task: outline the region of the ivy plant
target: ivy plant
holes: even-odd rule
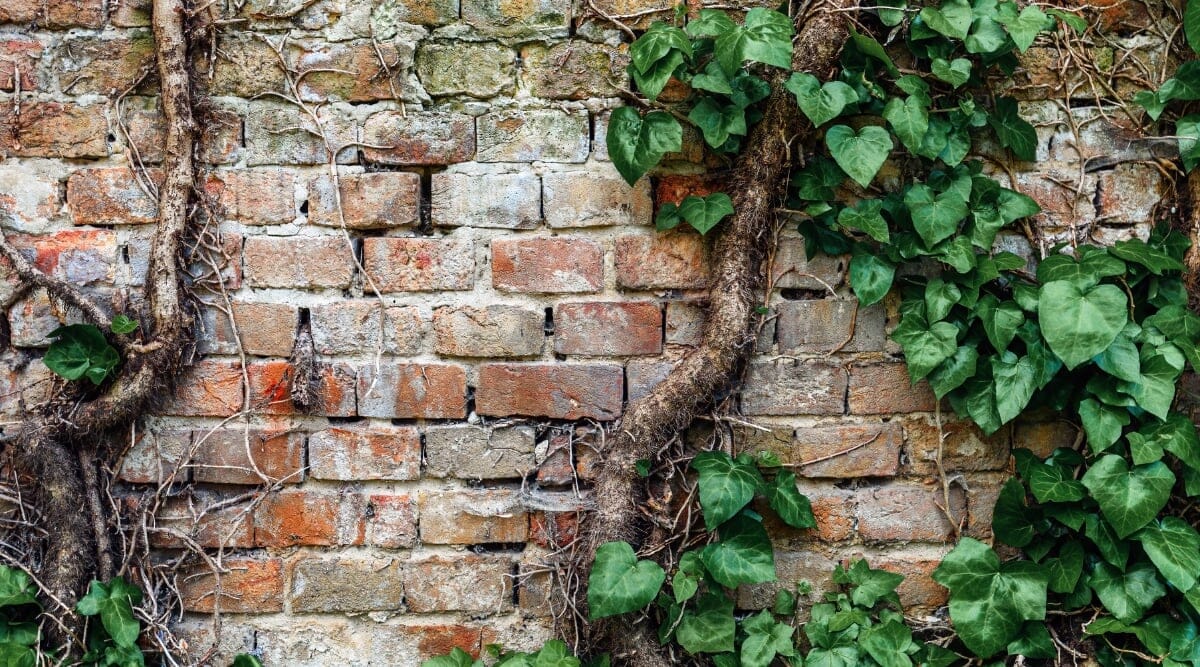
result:
[[[121,362],[118,350],[110,344],[99,327],[91,324],[73,324],[56,328],[47,335],[52,340],[43,359],[48,369],[67,380],[87,379],[97,386],[103,383]],[[125,315],[116,315],[109,324],[112,334],[123,335],[136,331],[139,323]]]

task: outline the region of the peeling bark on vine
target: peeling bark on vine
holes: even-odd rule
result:
[[[585,581],[597,548],[607,542],[624,541],[640,545],[643,531],[636,461],[654,458],[674,436],[688,427],[703,408],[712,404],[712,397],[733,383],[740,368],[754,347],[754,291],[761,282],[761,265],[771,241],[777,207],[783,199],[786,177],[795,157],[803,151],[812,134],[812,127],[803,121],[794,98],[782,87],[787,73],[776,73],[770,81],[772,92],[765,105],[763,118],[753,129],[744,151],[740,154],[729,181],[736,212],[720,229],[713,245],[709,306],[702,341],[648,395],[630,403],[606,446],[593,493],[597,508],[588,519],[577,564]],[[796,19],[798,37],[794,45],[792,69],[825,78],[835,65],[846,38],[852,0],[833,0],[812,7]],[[618,664],[641,666],[666,665],[654,636],[643,624],[632,626],[618,618],[593,624],[588,630],[587,644],[594,649],[610,651]],[[584,590],[579,590],[578,608],[585,608]]]

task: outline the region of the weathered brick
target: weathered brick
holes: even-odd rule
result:
[[[60,326],[67,323],[67,318],[45,294],[39,291],[28,295],[20,299],[8,309],[7,316],[10,342],[12,346],[20,348],[46,348],[52,343],[48,335]]]
[[[530,529],[529,542],[545,549],[555,550],[569,546],[579,534],[579,512],[535,512],[530,514]]]
[[[455,227],[460,226],[491,228],[530,229],[539,225],[541,217],[540,182],[536,174],[499,174],[495,175],[433,174],[432,179],[432,221],[434,225]]]
[[[652,211],[648,180],[644,179],[632,187],[619,178],[571,172],[547,174],[542,177],[543,203],[547,226],[558,228],[649,224]]]
[[[1023,420],[1015,423],[1012,445],[1013,449],[1022,448],[1029,449],[1039,458],[1043,459],[1049,456],[1056,448],[1073,448],[1080,433],[1078,428],[1066,421],[1027,421]]]
[[[927,383],[923,380],[915,386],[911,385],[906,366],[902,363],[857,364],[851,367],[847,402],[850,414],[880,414],[918,412],[932,412],[936,406],[936,401]]]
[[[520,479],[535,468],[535,435],[532,428],[524,426],[495,428],[461,424],[427,427],[425,434],[425,452],[428,475],[435,477],[452,477],[462,479]]]
[[[455,490],[424,492],[419,495],[420,537],[424,544],[524,543],[528,535],[528,513],[521,507],[518,492],[502,489]]]
[[[0,118],[0,149],[5,155],[21,157],[85,158],[103,158],[109,155],[108,138],[109,129],[103,105],[98,104],[86,105],[52,102],[32,102],[21,104],[19,116],[10,105]]]
[[[41,59],[43,48],[41,42],[34,38],[18,35],[5,35],[0,41],[0,91],[15,91],[19,82],[21,91],[32,91],[41,87],[36,71],[38,61]]]
[[[206,314],[206,324],[210,329],[202,341],[206,349],[220,353],[237,353],[237,340],[240,339],[243,351],[249,355],[287,357],[292,354],[299,317],[298,307],[286,304],[263,303],[235,301],[232,305],[232,312],[237,325],[237,337],[224,311],[212,309]]]
[[[391,26],[394,31],[396,25],[404,23],[430,26],[443,25],[459,20],[459,0],[396,0],[398,1],[376,6],[373,12],[372,28],[377,32],[386,32],[385,26]]]
[[[869,489],[860,489],[856,512],[859,534],[867,541],[944,541],[950,539],[954,533],[941,508],[943,503],[940,485],[917,485],[905,483],[892,483]],[[956,486],[952,488],[949,509],[957,520],[966,516],[966,499],[961,489]]]
[[[624,235],[616,238],[616,268],[618,284],[626,288],[647,290],[660,289],[693,289],[702,288],[708,284],[708,270],[707,249],[702,237],[696,234],[679,232],[666,234],[646,235]]]
[[[289,56],[298,75],[301,99],[312,102],[335,100],[358,103],[400,98],[412,102],[418,101],[405,78],[412,67],[414,55],[412,44],[398,40],[378,40],[374,41],[339,42],[305,41],[298,51]]]
[[[192,576],[182,578],[183,584],[181,594],[184,610],[212,614],[218,606],[223,613],[239,613],[262,614],[282,611],[284,588],[283,561],[279,558],[258,559],[247,557],[227,557],[223,564],[228,571],[220,576],[218,588],[217,576],[208,571],[201,571]]]
[[[8,241],[33,263],[37,269],[53,277],[81,286],[114,282],[118,250],[117,235],[109,230],[71,229],[43,235],[28,235],[8,234]]]
[[[451,557],[435,557],[409,562],[404,569],[404,586],[407,592],[406,602],[410,611],[419,613],[449,611],[483,612],[494,613],[509,610],[512,605],[511,584],[512,562],[505,557],[470,555]]]
[[[151,0],[122,0],[109,7],[109,20],[115,27],[143,27],[150,26]]]
[[[213,64],[213,76],[210,85],[211,94],[215,96],[234,96],[249,99],[265,93],[290,93],[280,59],[267,41],[256,36],[234,32],[228,35],[223,35],[220,48]]]
[[[192,466],[194,480],[202,482],[258,485],[278,482],[293,484],[302,482],[304,434],[282,430],[267,430],[227,427],[222,429],[197,431],[193,434],[196,444],[196,453]]]
[[[314,479],[347,480],[411,480],[419,477],[421,454],[420,434],[415,427],[371,424],[365,427],[343,428],[331,428],[311,434],[308,441],[309,473]]]
[[[629,360],[626,365],[626,377],[628,400],[633,401],[649,394],[652,389],[666,378],[674,367],[673,362],[656,359],[649,359],[642,358]]]
[[[26,164],[0,165],[0,218],[5,220],[6,230],[41,231],[51,219],[58,217],[63,201],[60,191],[59,182],[62,173],[52,165],[38,166]]]
[[[316,404],[306,408],[304,412],[315,415],[333,417],[349,417],[357,415],[357,370],[352,366],[344,363],[328,364],[315,364],[315,380],[317,397]]]
[[[379,229],[413,225],[419,221],[420,179],[419,174],[399,172],[372,173],[339,175],[338,180],[339,187],[335,193],[333,178],[327,175],[320,176],[311,183],[309,193],[309,222],[313,224],[354,229]]]
[[[134,442],[121,459],[118,469],[118,476],[122,481],[138,484],[157,484],[174,475],[181,481],[187,481],[187,472],[177,473],[178,467],[186,455],[192,443],[192,432],[187,429],[172,429],[162,428],[137,431]]]
[[[809,599],[820,600],[825,592],[834,591],[832,576],[836,562],[826,556],[808,551],[790,551],[780,550],[775,553],[776,582],[753,585],[743,585],[737,589],[737,606],[741,609],[762,609],[769,608],[774,604],[776,592],[782,588],[794,593],[796,584],[802,581],[808,582],[813,590]]]
[[[590,132],[588,114],[584,110],[569,112],[554,109],[496,110],[477,119],[477,160],[481,162],[543,162],[580,163],[586,160],[590,145]]]
[[[696,303],[673,301],[667,304],[665,319],[665,342],[669,344],[696,346],[700,344],[706,317],[704,308]]]
[[[349,286],[354,270],[352,251],[345,240],[338,236],[308,237],[280,237],[250,236],[245,241],[243,252],[246,281],[252,287],[307,288],[331,287],[342,288]]]
[[[153,65],[153,39],[149,31],[136,31],[128,35],[114,38],[86,36],[72,36],[63,41],[56,50],[54,71],[58,79],[60,89],[69,91],[73,94],[95,93],[105,95],[121,94],[134,85]],[[151,87],[143,83],[142,88]]]
[[[616,418],[621,411],[623,376],[621,366],[609,364],[483,364],[479,370],[480,383],[476,395],[476,408],[480,414],[492,416],[524,415],[566,419],[594,418],[603,420]]]
[[[548,47],[542,44],[533,44],[523,47],[521,54],[523,63],[522,76],[524,82],[534,96],[549,99],[569,99],[580,100],[597,97],[613,97],[619,94],[613,83],[628,87],[625,67],[629,61],[628,56],[608,45],[596,44],[580,40],[571,40]]]
[[[897,573],[906,577],[896,589],[902,606],[906,611],[910,609],[915,613],[931,613],[945,605],[948,599],[948,590],[932,580],[932,573],[940,564],[945,555],[949,551],[949,547],[916,546],[897,551],[890,551],[870,559],[872,567]]]
[[[373,494],[368,497],[367,544],[387,548],[409,548],[415,546],[418,542],[417,509],[415,500],[407,494]]]
[[[414,112],[382,111],[368,116],[363,127],[364,156],[368,161],[391,165],[433,165],[457,163],[469,160],[474,156],[476,148],[475,120],[470,116],[444,112]]]
[[[157,218],[157,204],[145,191],[131,170],[126,167],[80,169],[72,173],[67,182],[67,200],[73,222],[78,225],[142,224],[155,222]],[[161,180],[161,173],[154,169],[149,175],[156,180]]]
[[[178,549],[196,545],[206,548],[248,548],[253,546],[253,525],[252,514],[245,503],[236,503],[213,509],[214,505],[230,500],[219,493],[196,491],[188,496],[166,500],[154,517],[156,531],[150,533],[151,546],[158,548]]]
[[[401,568],[395,558],[339,557],[334,558],[307,558],[297,563],[292,572],[290,597],[292,611],[296,613],[317,612],[362,612],[400,609],[404,592]]]
[[[496,0],[461,0],[461,12],[462,20],[481,34],[494,37],[530,39],[530,38],[563,37],[568,34],[572,6],[570,0],[522,0],[518,2],[500,2]]]
[[[1007,472],[973,475],[969,480],[970,487],[967,492],[967,518],[965,534],[983,541],[991,540],[993,536],[992,526],[994,509],[1002,488],[1011,477],[1011,473]]]
[[[241,410],[243,405],[242,372],[239,363],[209,359],[196,362],[185,368],[175,386],[174,393],[162,408],[163,414],[185,416],[228,416]],[[287,414],[294,411],[290,398],[291,366],[285,361],[262,361],[250,363],[246,369],[250,382],[250,408],[266,414]]]
[[[438,43],[426,43],[419,49],[416,59],[416,68],[422,84],[431,96],[465,95],[482,99],[493,97],[499,94],[512,92],[515,84],[515,69],[516,54],[512,49],[493,43],[456,42],[452,44]]]
[[[555,308],[555,351],[560,354],[603,356],[644,355],[661,353],[663,333],[663,314],[657,302],[582,302],[577,303],[560,303]]]
[[[436,341],[435,350],[439,355],[469,357],[509,357],[536,356],[541,353],[545,339],[543,312],[518,306],[489,305],[481,308],[466,306],[450,306],[434,309],[433,324]]]
[[[205,185],[206,191],[217,200],[221,213],[225,219],[249,225],[266,225],[292,223],[297,216],[294,194],[296,177],[294,171],[287,169],[253,169],[249,170],[225,170],[210,172]]]
[[[1164,178],[1159,170],[1147,164],[1130,163],[1117,165],[1113,170],[1099,173],[1098,194],[1096,201],[1097,211],[1097,222],[1120,223],[1130,223],[1151,220],[1153,211],[1162,199],[1164,188]]]
[[[492,241],[492,282],[496,289],[508,292],[553,293],[584,293],[601,291],[604,279],[603,251],[597,243],[583,238],[537,238],[505,239],[499,238]]]
[[[337,163],[347,163],[356,160],[357,152],[351,145],[359,140],[358,126],[346,108],[339,105],[320,106],[315,112],[321,122],[320,128],[312,118],[294,105],[266,100],[251,100],[244,122],[247,163],[252,166],[278,164],[327,164],[330,153],[322,134],[327,138],[329,147],[338,150]]]
[[[886,312],[881,304],[861,308],[856,300],[830,299],[782,301],[774,305],[778,316],[776,320],[776,339],[781,353],[810,352],[827,353],[835,349],[848,352],[884,351],[887,342],[886,331]]]
[[[772,267],[772,282],[775,288],[783,289],[828,290],[840,286],[844,278],[847,263],[846,258],[817,254],[810,261],[807,257],[803,238],[795,236],[783,236],[778,242]]]
[[[966,471],[972,472],[1004,469],[1007,465],[1010,453],[1008,429],[1003,429],[990,436],[985,436],[972,422],[943,416],[941,434],[934,420],[921,417],[906,418],[902,423],[906,434],[908,467],[912,473],[923,475],[937,475],[937,459],[941,440],[941,464],[947,472]]]
[[[384,418],[414,418],[437,419],[462,418],[466,416],[466,373],[462,367],[445,364],[408,364],[386,363],[381,366],[378,377],[373,366],[365,366],[360,370],[358,380],[358,411],[361,416]]]
[[[773,362],[755,362],[750,364],[742,392],[742,408],[746,415],[839,415],[843,413],[847,384],[846,372],[840,366],[814,361],[805,362],[780,360]]]
[[[255,545],[269,547],[354,545],[363,543],[366,502],[361,496],[299,488],[267,494],[255,513]]]
[[[448,237],[434,238],[366,238],[363,248],[365,269],[381,292],[465,290],[473,288],[475,267],[474,246],[470,239]]]
[[[785,464],[794,466],[797,473],[805,477],[823,478],[886,477],[898,474],[903,437],[902,430],[897,423],[819,425],[796,428],[793,436],[782,440],[771,438],[757,438],[751,446],[775,452]],[[780,435],[792,435],[785,431]]]
[[[382,343],[385,354],[400,355],[413,355],[421,349],[426,324],[418,308],[413,306],[382,306],[378,300],[340,300],[310,308],[310,323],[315,352],[325,355],[350,354],[373,352]],[[382,311],[384,318],[382,328],[379,319]]]
[[[6,0],[0,4],[0,23],[38,23],[42,28],[56,29],[74,27],[99,28],[103,24],[104,8],[102,0],[61,0],[53,2],[42,0]]]
[[[1089,225],[1095,221],[1095,207],[1093,200],[1097,186],[1097,175],[1090,174],[1081,175],[1075,170],[1047,165],[1035,172],[1018,172],[1017,177],[1017,190],[1035,199],[1042,211],[1031,218],[1039,227],[1068,227]]]

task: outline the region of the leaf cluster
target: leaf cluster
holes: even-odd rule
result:
[[[98,386],[114,371],[121,361],[118,351],[110,344],[99,327],[89,324],[73,324],[57,328],[47,335],[52,339],[43,360],[48,369],[67,380],[87,379]],[[125,315],[119,315],[112,320],[110,327],[113,334],[122,335],[136,331],[138,323]]]

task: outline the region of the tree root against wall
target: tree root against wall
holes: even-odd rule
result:
[[[110,526],[116,524],[111,499],[104,499],[118,449],[110,445],[179,371],[188,344],[193,320],[183,279],[184,245],[193,206],[195,129],[186,29],[187,12],[182,0],[154,0],[152,15],[155,57],[166,130],[163,172],[165,177],[158,191],[158,216],[139,318],[139,334],[111,337],[123,360],[114,377],[98,390],[56,380],[50,400],[29,409],[19,430],[5,445],[18,478],[31,481],[31,503],[40,515],[41,532],[40,556],[33,570],[42,589],[45,609],[59,621],[48,625],[44,651],[57,646],[60,655],[72,655],[83,646],[79,618],[71,611],[92,578],[107,579],[120,574]],[[0,234],[0,256],[25,290],[42,288],[54,303],[75,309],[107,333],[110,322],[104,311],[70,284],[40,273]]]
[[[592,490],[597,509],[587,518],[568,580],[573,582],[574,609],[586,610],[586,579],[597,548],[610,541],[625,541],[637,548],[645,544],[648,531],[642,508],[645,501],[636,467],[638,460],[656,461],[672,442],[719,395],[736,383],[737,374],[754,347],[755,290],[761,283],[760,269],[774,236],[776,209],[782,201],[787,174],[811,138],[812,128],[802,120],[795,101],[783,87],[784,74],[776,73],[771,80],[772,93],[766,104],[763,118],[753,129],[744,151],[739,155],[730,178],[736,214],[722,225],[713,245],[709,305],[702,341],[647,396],[631,402],[603,448],[603,458]],[[810,5],[795,18],[798,36],[793,51],[792,69],[825,79],[835,66],[845,40],[854,0],[828,0]],[[634,623],[618,618],[584,626],[579,640],[587,650],[611,652],[617,664],[639,667],[669,664],[648,623]]]

